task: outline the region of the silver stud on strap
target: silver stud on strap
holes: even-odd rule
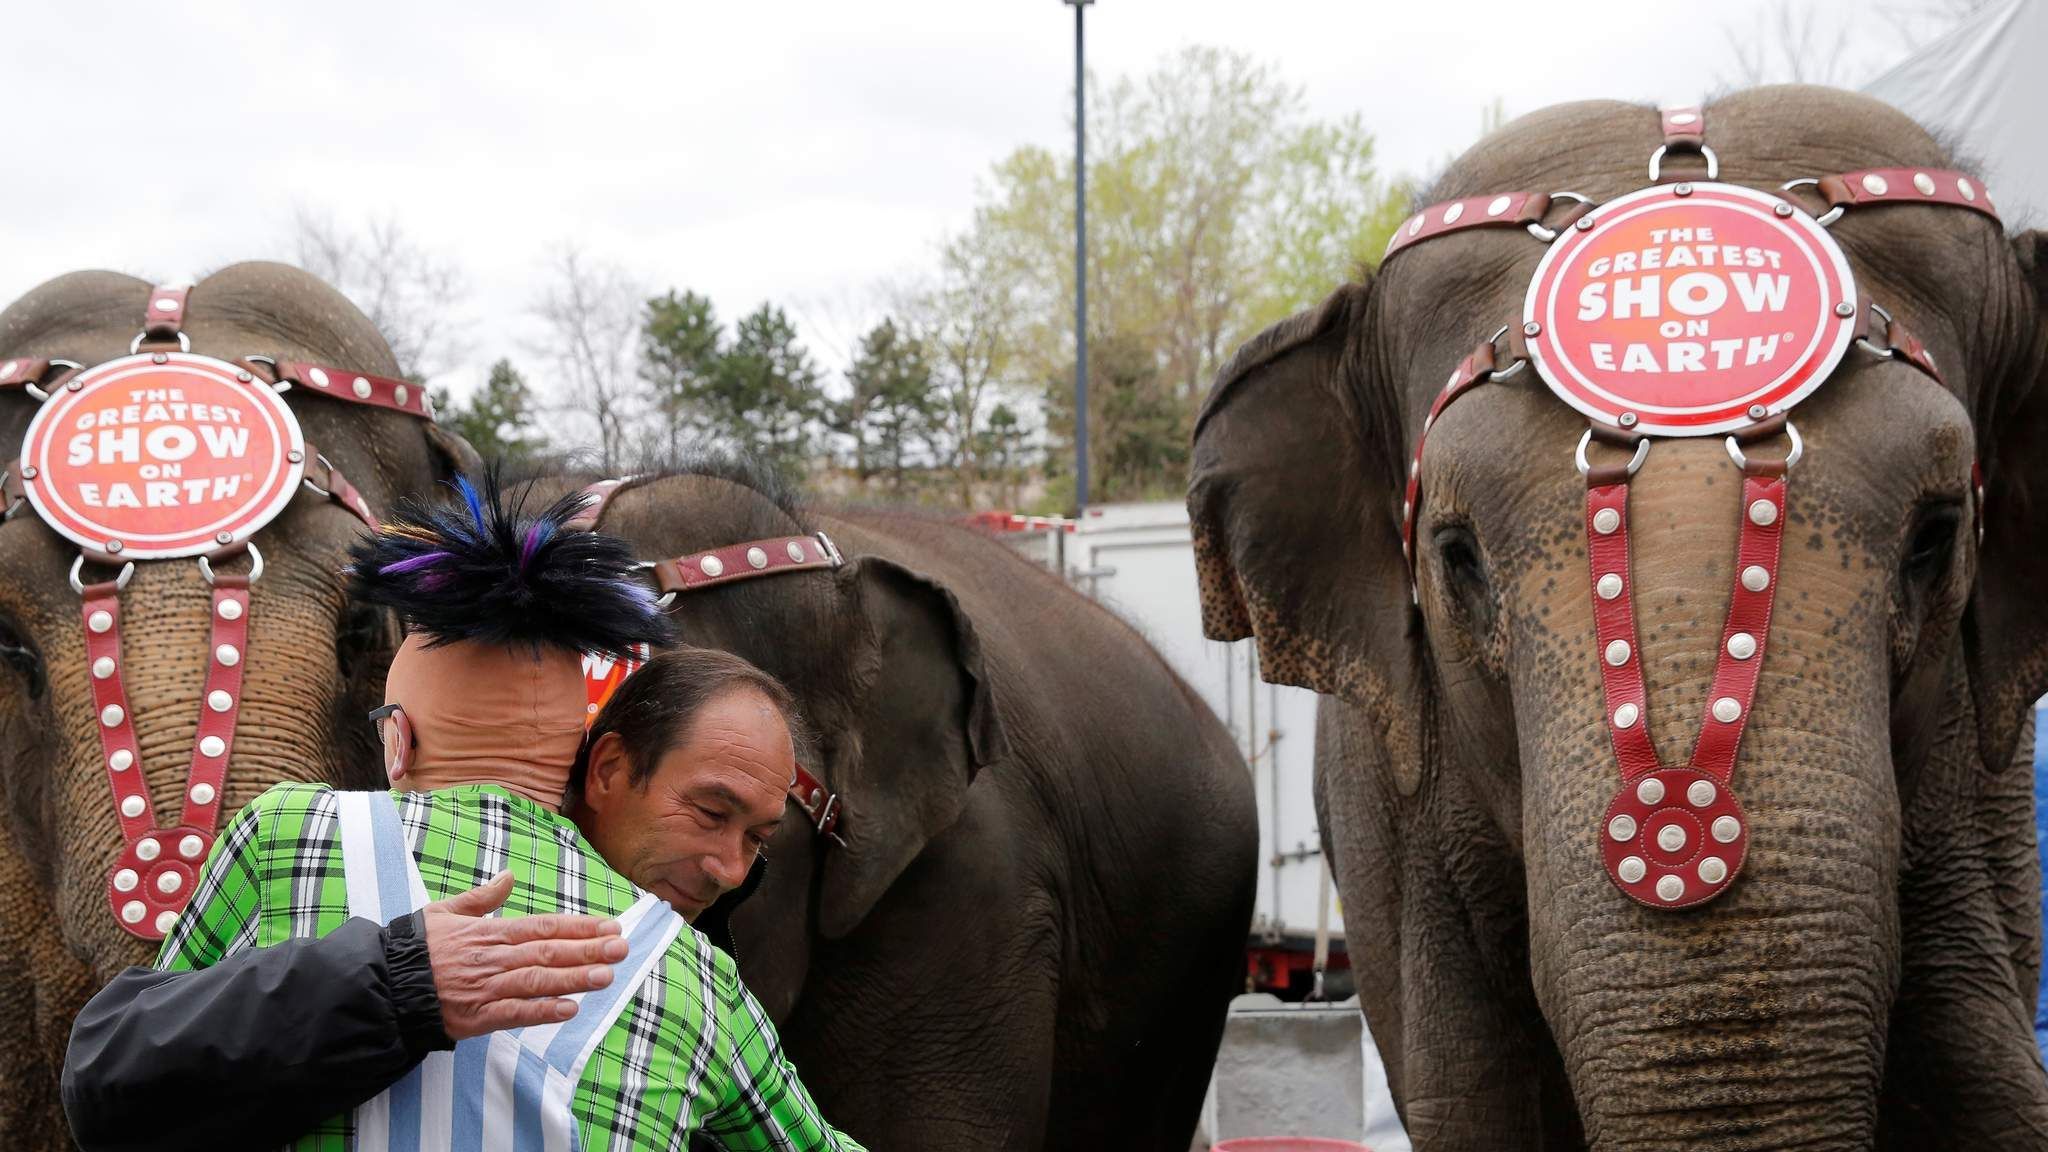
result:
[[[103,680],[111,677],[116,669],[116,663],[113,658],[103,656],[95,660],[92,666],[92,674],[94,678]]]
[[[329,386],[329,378],[323,370],[317,367],[312,367],[308,373],[309,382],[323,389]]]
[[[1711,826],[1711,834],[1716,841],[1724,844],[1732,842],[1740,835],[1741,829],[1740,822],[1734,817],[1725,815],[1714,820]]]
[[[1752,657],[1756,650],[1756,639],[1748,633],[1738,632],[1731,636],[1727,642],[1726,649],[1729,655],[1738,660],[1746,660]]]
[[[210,804],[215,799],[215,790],[210,784],[202,782],[192,786],[189,795],[192,803],[200,805]]]
[[[1642,880],[1646,873],[1646,864],[1641,858],[1634,856],[1629,856],[1620,861],[1617,868],[1618,875],[1626,883],[1636,883]]]
[[[233,645],[223,644],[216,647],[215,660],[223,666],[231,667],[239,663],[240,653]]]
[[[766,567],[768,558],[764,550],[758,547],[751,547],[747,550],[746,557],[750,567],[758,570]]]
[[[1605,650],[1605,660],[1610,666],[1619,667],[1626,664],[1630,656],[1630,647],[1626,641],[1618,639],[1609,643]]]
[[[1889,186],[1886,180],[1881,176],[1875,173],[1867,173],[1861,180],[1862,185],[1867,192],[1873,195],[1883,195],[1888,192]]]
[[[395,387],[394,394],[394,399],[395,403],[402,406],[408,402],[410,393],[406,385],[400,384]]]
[[[1925,172],[1916,172],[1912,178],[1914,186],[1921,194],[1930,196],[1934,194],[1936,190],[1935,182],[1930,175]]]
[[[136,843],[136,852],[137,858],[145,862],[155,861],[161,853],[161,844],[155,837],[145,837]]]
[[[1732,697],[1722,697],[1713,702],[1712,713],[1715,719],[1723,723],[1733,723],[1741,717],[1741,707],[1739,702]]]
[[[87,623],[89,630],[97,634],[103,634],[110,630],[113,624],[112,614],[104,610],[95,610],[88,618]]]
[[[1511,196],[1503,194],[1493,199],[1486,208],[1486,214],[1490,217],[1497,217],[1506,211],[1511,202]]]
[[[1728,871],[1725,862],[1718,857],[1709,856],[1701,860],[1697,868],[1697,873],[1702,881],[1709,885],[1717,885],[1727,878]]]
[[[140,900],[132,900],[125,903],[121,910],[121,916],[124,922],[131,924],[140,923],[146,914],[146,909]]]
[[[1625,730],[1630,728],[1638,721],[1640,709],[1634,703],[1624,703],[1617,708],[1613,715],[1613,723],[1616,728]]]
[[[1748,516],[1752,523],[1760,527],[1766,527],[1775,523],[1778,517],[1778,506],[1769,499],[1760,499],[1753,502],[1748,508]]]
[[[122,799],[120,810],[123,815],[128,818],[138,818],[143,814],[146,805],[143,797],[136,795],[130,795]]]
[[[1712,804],[1717,797],[1717,790],[1714,784],[1705,780],[1698,780],[1690,784],[1687,791],[1688,800],[1693,807],[1704,808]]]
[[[1619,814],[1612,819],[1608,827],[1609,835],[1617,842],[1626,842],[1635,836],[1637,828],[1634,818],[1626,814]]]
[[[115,750],[110,756],[108,762],[110,769],[116,772],[123,772],[133,766],[134,756],[130,750],[124,748]]]
[[[1462,216],[1464,208],[1463,202],[1454,202],[1445,211],[1443,215],[1443,221],[1446,225],[1455,223]]]
[[[805,557],[804,551],[800,542],[792,540],[785,546],[785,551],[792,561],[800,563],[804,561]]]
[[[242,613],[242,607],[240,602],[233,598],[225,598],[220,603],[217,610],[218,615],[224,620],[233,621],[241,617]]]
[[[1686,836],[1684,828],[1676,824],[1669,824],[1658,830],[1657,839],[1659,847],[1665,851],[1674,853],[1683,849],[1686,841]]]
[[[1596,585],[1596,591],[1602,600],[1612,600],[1618,597],[1623,589],[1623,581],[1621,575],[1614,573],[1608,573],[1600,577]]]
[[[215,689],[207,696],[207,705],[213,712],[224,713],[233,707],[234,702],[232,696],[224,690]]]
[[[210,735],[201,739],[199,746],[201,753],[210,758],[217,758],[224,754],[226,747],[225,741],[219,736]]]
[[[139,876],[133,869],[122,868],[115,873],[113,879],[113,885],[116,890],[123,892],[133,891],[139,885]]]
[[[160,913],[155,921],[155,927],[160,934],[168,935],[177,923],[178,915],[175,911],[166,910]]]
[[[1675,875],[1665,875],[1658,880],[1655,889],[1658,897],[1668,903],[1677,901],[1683,897],[1685,890],[1684,881]]]
[[[204,849],[204,843],[201,837],[195,834],[189,834],[181,839],[179,846],[179,854],[186,859],[197,859]]]
[[[118,704],[108,704],[101,711],[100,715],[101,723],[108,728],[114,728],[121,724],[125,716],[123,708]]]
[[[1977,192],[1971,181],[1966,177],[1959,177],[1957,183],[1958,190],[1965,200],[1974,203],[1977,197]]]
[[[156,886],[159,892],[167,896],[175,894],[182,886],[183,878],[175,871],[164,871],[157,879]]]
[[[1593,523],[1595,531],[1603,535],[1611,534],[1618,529],[1620,522],[1620,516],[1617,510],[1613,508],[1601,508],[1594,514]]]
[[[721,560],[716,556],[708,555],[700,559],[698,566],[704,575],[715,578],[723,574],[724,566]]]
[[[1741,582],[1746,589],[1752,592],[1762,592],[1769,587],[1771,578],[1768,569],[1758,565],[1746,566],[1741,574]]]
[[[1661,803],[1666,793],[1665,786],[1662,781],[1654,778],[1649,778],[1640,782],[1637,788],[1636,793],[1638,800],[1645,805],[1655,805]]]
[[[372,393],[372,386],[366,378],[358,376],[352,383],[352,391],[359,399],[368,399]]]

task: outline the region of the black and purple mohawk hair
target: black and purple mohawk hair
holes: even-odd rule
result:
[[[461,501],[434,503],[405,497],[379,531],[352,545],[349,564],[350,594],[362,602],[391,608],[432,646],[468,641],[507,646],[531,645],[628,658],[637,644],[664,645],[672,637],[669,626],[626,543],[615,537],[565,526],[588,504],[582,492],[565,496],[535,518],[523,516],[523,497],[509,507],[496,474],[486,476],[482,490],[460,475],[452,483]]]

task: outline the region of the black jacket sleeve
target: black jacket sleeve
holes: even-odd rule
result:
[[[91,1000],[74,1022],[62,1078],[62,1100],[75,1139],[86,1152],[124,1152],[129,1149],[274,1148],[375,1096],[432,1051],[453,1047],[443,1027],[420,912],[383,926],[356,918],[325,938],[294,940],[270,948],[246,950],[206,970],[176,973],[130,967]]]

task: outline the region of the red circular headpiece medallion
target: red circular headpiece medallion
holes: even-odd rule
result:
[[[305,445],[294,414],[274,390],[224,361],[183,353],[131,355],[86,369],[44,403],[29,425],[22,449],[19,474],[34,509],[52,529],[85,548],[135,560],[201,555],[246,539],[281,512],[298,488]]]
[[[1532,361],[1555,395],[1591,418],[1651,435],[1692,436],[1730,431],[1789,408],[1818,387],[1842,356],[1854,334],[1856,293],[1848,262],[1829,234],[1810,216],[1778,197],[1733,184],[1697,183],[1649,187],[1607,202],[1551,246],[1539,265],[1526,297],[1523,322]]]

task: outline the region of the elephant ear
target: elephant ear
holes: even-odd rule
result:
[[[1318,307],[1277,324],[1245,344],[1219,374],[1196,424],[1188,504],[1206,636],[1219,641],[1255,638],[1263,679],[1340,697],[1365,707],[1383,730],[1400,790],[1412,794],[1420,772],[1416,660],[1410,596],[1400,537],[1403,467],[1392,457],[1399,430],[1389,426],[1395,406],[1364,369],[1372,285],[1347,283]]]
[[[858,926],[882,895],[934,837],[958,819],[968,788],[981,768],[1008,755],[1008,742],[997,714],[978,633],[953,593],[935,580],[886,559],[870,556],[859,559],[852,581],[867,630],[858,700],[859,752],[838,758],[833,765],[847,815],[841,830],[847,846],[828,850],[819,908],[819,931],[828,939],[841,938]]]
[[[2030,289],[2027,302],[2035,314],[2014,327],[2032,340],[2013,360],[2017,368],[1981,391],[1976,420],[1985,486],[1977,591],[1970,608],[1972,674],[1985,764],[2008,764],[2026,708],[2048,688],[2048,549],[2042,543],[2048,536],[2048,232],[2031,231],[2014,240],[2015,252]]]
[[[486,467],[479,454],[465,438],[434,421],[425,424],[425,434],[434,455],[437,481],[450,481],[458,474],[479,478],[485,473]]]

